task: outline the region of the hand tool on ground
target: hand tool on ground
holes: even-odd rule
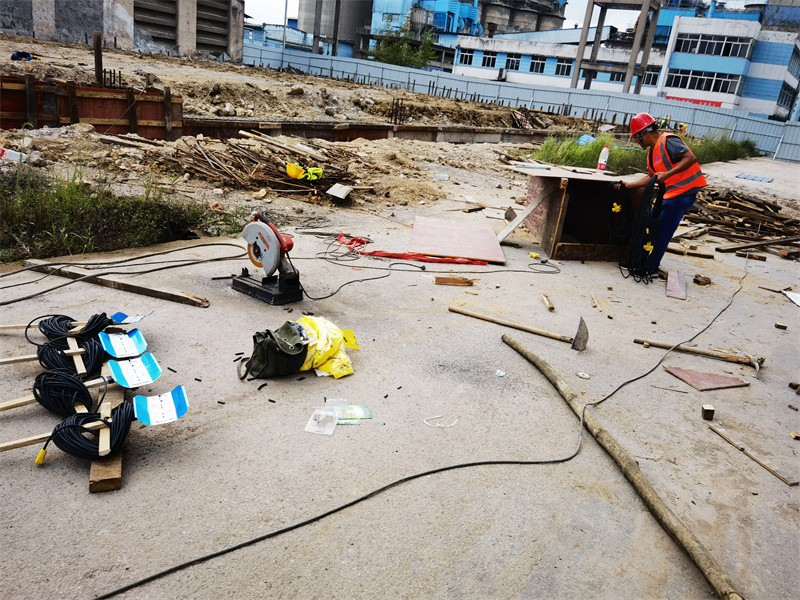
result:
[[[248,244],[247,251],[251,262],[258,268],[263,268],[266,275],[259,281],[253,278],[244,270],[242,275],[232,277],[232,288],[273,305],[280,305],[302,300],[303,292],[299,279],[299,273],[292,264],[287,254],[293,247],[293,241],[288,235],[282,235],[263,213],[255,212],[251,223],[244,227],[242,236]]]
[[[570,337],[544,330],[481,314],[457,307],[451,306],[449,311],[517,329],[571,344],[572,349],[579,351],[583,351],[586,347],[589,337],[588,328],[581,316],[577,331],[574,337]]]
[[[763,365],[766,359],[750,356],[751,355],[742,356],[711,350],[707,350],[679,345],[673,348],[674,344],[671,344],[650,340],[635,338],[634,343],[665,349],[670,349],[677,351],[715,358],[729,362],[753,366],[756,370],[756,376]]]

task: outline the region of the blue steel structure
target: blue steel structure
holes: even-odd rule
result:
[[[483,31],[479,21],[478,0],[461,2],[457,0],[374,0],[371,24],[371,32],[376,33],[388,30],[398,30],[403,26],[410,11],[414,8],[419,8],[432,14],[431,29],[438,34],[482,35]]]

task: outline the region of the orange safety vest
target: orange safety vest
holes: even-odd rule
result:
[[[707,182],[702,173],[699,163],[695,163],[689,168],[666,179],[664,198],[669,199],[686,193],[690,190],[706,186]],[[666,148],[666,142],[668,137],[675,134],[663,133],[659,136],[657,143],[648,153],[648,168],[652,174],[670,171],[677,164],[671,161]]]

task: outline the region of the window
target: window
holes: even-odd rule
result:
[[[786,83],[784,82],[778,97],[777,104],[785,108],[790,109],[794,103],[795,99],[797,95],[797,91],[792,88]]]
[[[796,78],[800,79],[800,52],[795,48],[793,51],[788,67],[789,73]]]
[[[573,60],[569,58],[558,58],[555,71],[555,76],[570,76],[572,67]]]
[[[509,70],[518,71],[520,66],[521,54],[509,53],[506,59],[506,69]]]
[[[495,68],[496,64],[496,60],[497,54],[496,52],[485,51],[483,54],[482,65],[484,67],[491,68]]]
[[[689,70],[669,69],[666,83],[666,87],[672,87],[693,90],[707,91],[721,93],[738,94],[742,79],[741,76],[718,73]]]
[[[531,73],[543,73],[545,66],[546,62],[546,58],[542,56],[532,56],[531,59],[530,69],[529,69]]]
[[[643,82],[643,86],[655,86],[657,85],[660,72],[660,68],[656,67],[648,67],[645,72]]]
[[[612,72],[608,75],[610,75],[610,81],[613,82],[624,82],[625,77],[625,73],[621,72]]]
[[[691,34],[678,34],[674,52],[742,58],[748,58],[752,44],[751,38],[719,35]]]
[[[461,49],[460,52],[459,64],[464,65],[472,65],[473,61],[474,51],[473,49]]]

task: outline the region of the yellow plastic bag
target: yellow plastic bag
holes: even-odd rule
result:
[[[325,318],[305,316],[295,322],[301,325],[309,341],[307,349],[306,360],[299,371],[304,371],[312,369],[331,375],[336,379],[352,373],[352,364],[344,348],[359,349],[354,333],[350,330],[341,329]]]

